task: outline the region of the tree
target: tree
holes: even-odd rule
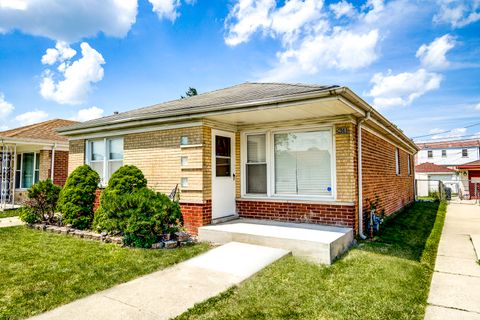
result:
[[[185,93],[186,96],[181,96],[181,99],[183,99],[194,96],[198,95],[198,93],[196,89],[192,87],[189,87],[187,91]]]

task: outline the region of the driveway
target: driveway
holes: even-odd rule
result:
[[[480,206],[472,204],[450,203],[447,208],[445,223],[439,245],[437,257],[429,295],[425,319],[429,320],[438,319],[480,319],[480,266],[478,262],[480,251]]]

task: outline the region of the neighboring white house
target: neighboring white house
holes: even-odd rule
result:
[[[437,165],[446,166],[450,168],[454,168],[460,165],[474,161],[480,160],[480,139],[471,139],[467,140],[443,141],[416,143],[420,150],[415,157],[415,166],[424,163],[432,163]]]
[[[456,194],[459,192],[459,179],[458,175],[456,171],[445,166],[442,166],[427,162],[419,165],[415,166],[415,174],[417,194],[419,196],[427,196],[433,192],[439,192],[439,181],[442,181],[445,186],[451,188],[452,192]]]

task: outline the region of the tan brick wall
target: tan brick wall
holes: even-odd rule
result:
[[[40,153],[39,180],[43,180],[50,179],[51,177],[51,151],[47,150],[41,150]]]
[[[367,199],[374,201],[377,195],[380,201],[379,209],[384,209],[386,214],[389,215],[399,210],[414,200],[414,180],[413,167],[409,177],[408,172],[408,153],[399,148],[400,162],[400,175],[396,175],[395,152],[396,147],[392,144],[364,129],[363,128],[362,134],[363,194],[364,201],[363,205],[365,218],[369,208]],[[410,163],[413,166],[413,158]]]
[[[204,179],[202,170],[204,162],[203,147],[204,129],[200,127],[183,128],[124,135],[124,164],[129,164],[137,166],[144,174],[148,182],[149,187],[161,192],[169,194],[177,183],[180,187],[181,177],[187,177],[189,184],[187,188],[182,188],[180,198],[182,202],[203,202],[203,185]],[[180,140],[182,136],[188,136],[189,141],[189,145],[199,145],[191,147],[180,147]],[[181,156],[188,156],[188,166],[181,168]]]
[[[69,174],[75,169],[79,166],[83,165],[85,162],[85,140],[70,140],[69,143],[68,169],[68,174]]]
[[[236,197],[239,198],[241,197],[241,177],[242,173],[241,166],[241,146],[240,139],[241,135],[238,131],[235,135],[235,157],[236,161],[235,165],[236,175],[235,177],[236,181],[235,180],[236,186]]]
[[[356,159],[356,126],[351,123],[345,123],[341,124],[336,124],[334,134],[335,138],[336,168],[337,201],[348,202],[355,202],[357,198]],[[337,128],[343,127],[347,129],[347,134],[337,134]]]
[[[202,130],[203,134],[203,142],[204,146],[203,151],[203,198],[205,200],[211,200],[212,178],[211,172],[212,164],[212,144],[211,146],[212,138],[212,129],[204,125]]]

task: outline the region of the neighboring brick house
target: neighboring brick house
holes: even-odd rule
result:
[[[392,214],[414,200],[413,156],[417,151],[416,145],[395,126],[349,89],[345,87],[273,83],[245,83],[231,87],[106,117],[63,128],[58,131],[70,138],[69,172],[86,162],[99,173],[105,185],[114,170],[123,164],[136,165],[144,172],[150,187],[167,194],[178,184],[181,189],[180,201],[186,227],[193,234],[199,226],[236,216],[253,218],[315,223],[350,227],[362,234],[364,216],[370,200],[380,199],[380,207],[385,209],[386,214]],[[358,166],[360,155],[362,166]]]
[[[68,174],[68,139],[60,135],[56,132],[57,128],[78,123],[73,121],[60,119],[51,120],[0,132],[0,209],[10,205],[20,204],[26,198],[26,190],[39,180],[51,179],[56,184],[62,187],[65,182]]]

